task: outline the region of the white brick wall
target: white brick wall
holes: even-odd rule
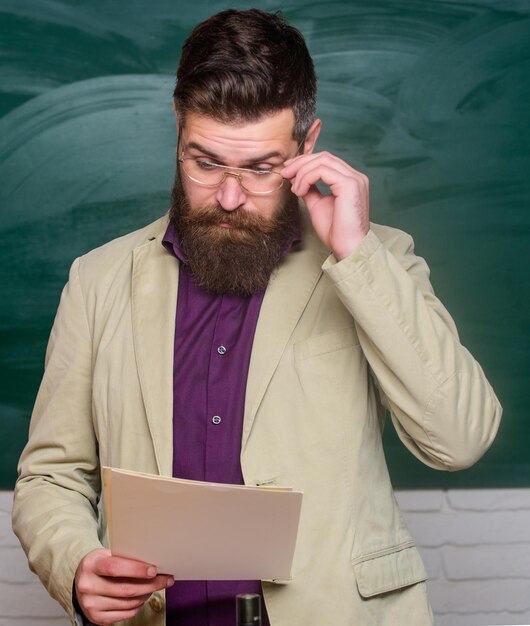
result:
[[[69,623],[60,605],[51,599],[38,580],[36,576],[29,571],[26,558],[11,528],[12,492],[0,492],[0,626],[65,626]]]
[[[422,555],[430,578],[428,586],[437,626],[530,625],[530,489],[501,490],[399,491],[396,496]],[[12,492],[0,492],[0,626],[66,626],[68,622],[63,616],[59,605],[49,598],[34,575],[29,572],[25,558],[11,530],[10,516],[12,501]]]
[[[530,625],[530,489],[494,490],[404,491],[395,494],[423,557],[429,576],[428,589],[438,626]]]

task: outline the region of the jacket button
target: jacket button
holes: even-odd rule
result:
[[[153,611],[158,612],[156,613],[161,612],[164,607],[163,602],[159,596],[155,594],[153,594],[149,600],[149,604]]]

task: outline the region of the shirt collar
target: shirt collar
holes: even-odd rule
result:
[[[170,220],[162,241],[162,245],[181,262],[185,264],[186,260],[184,254],[182,250],[179,237],[175,227],[171,220]]]

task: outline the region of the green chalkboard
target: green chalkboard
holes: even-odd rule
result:
[[[456,320],[462,340],[482,364],[504,407],[504,421],[494,446],[475,468],[451,475],[421,466],[400,444],[390,426],[385,434],[390,469],[396,487],[521,486],[530,484],[530,420],[526,419],[529,402],[529,326],[530,84],[530,3],[522,1],[364,0],[321,2],[293,0],[287,5],[261,1],[260,8],[278,10],[303,31],[316,63],[319,82],[319,115],[325,123],[319,146],[335,152],[371,177],[372,220],[402,228],[414,235],[417,253],[428,260],[435,289]],[[12,488],[17,460],[26,438],[30,412],[42,372],[46,342],[60,294],[72,258],[114,237],[144,225],[167,210],[175,163],[175,131],[170,99],[182,41],[195,23],[232,3],[155,0],[86,1],[0,0],[0,431],[0,488]]]

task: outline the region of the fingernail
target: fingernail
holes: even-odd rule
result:
[[[155,577],[157,572],[156,568],[154,567],[149,567],[147,570],[147,576],[150,577]]]
[[[174,583],[175,582],[173,577],[168,577],[167,581],[166,582],[166,586],[167,588],[171,587]]]

